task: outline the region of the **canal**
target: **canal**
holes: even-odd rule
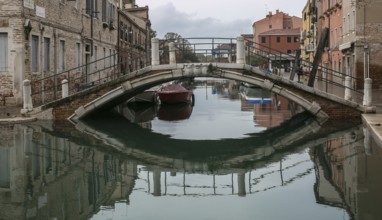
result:
[[[294,219],[380,219],[382,212],[380,205],[382,197],[382,176],[379,171],[382,166],[382,150],[359,120],[342,122],[329,120],[322,124],[303,111],[300,107],[277,95],[233,81],[200,78],[191,83],[196,101],[192,104],[170,106],[122,104],[111,111],[83,121],[77,124],[40,121],[27,124],[1,125],[0,142],[0,219],[84,219],[103,220],[126,219],[161,219],[166,220],[185,219]]]

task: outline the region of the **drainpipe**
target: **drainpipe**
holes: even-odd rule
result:
[[[46,78],[45,77],[44,71],[43,68],[44,63],[43,62],[44,43],[44,36],[43,38],[44,33],[44,29],[42,24],[40,20],[38,25],[40,32],[40,39],[39,52],[40,50],[39,57],[39,66],[38,71],[40,74],[42,79]],[[43,79],[41,82],[42,92],[42,103],[44,103],[45,99],[44,84],[45,84]]]
[[[120,27],[121,29],[120,20],[120,15],[121,11],[118,7],[117,9],[117,62],[118,64],[121,59],[120,54],[121,53],[120,50]],[[114,64],[114,74],[115,72],[115,62]],[[121,70],[117,69],[118,73],[120,73],[120,71]]]
[[[57,67],[58,69],[57,58],[58,54],[57,49],[57,32],[55,28],[53,30],[53,42],[54,52],[53,50],[54,55],[53,57],[54,73],[53,73],[56,77],[56,75],[58,72]],[[54,78],[54,84],[56,80],[56,78],[55,76]],[[54,91],[54,97],[56,97],[55,90]]]

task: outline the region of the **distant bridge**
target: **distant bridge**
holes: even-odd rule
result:
[[[92,114],[112,107],[156,85],[175,80],[198,77],[205,77],[222,78],[244,82],[269,90],[276,94],[283,96],[299,105],[320,120],[324,122],[327,118],[336,119],[360,118],[361,113],[376,111],[375,109],[343,98],[283,77],[269,72],[254,66],[246,64],[246,55],[243,39],[238,38],[235,44],[235,55],[236,63],[232,63],[233,51],[225,51],[226,57],[225,62],[215,62],[219,59],[213,59],[209,62],[179,63],[176,62],[177,50],[173,43],[169,43],[168,48],[169,55],[167,59],[170,64],[160,64],[159,39],[153,39],[152,44],[152,56],[151,65],[107,81],[101,82],[100,80],[91,87],[75,93],[64,95],[60,98],[35,108],[29,113],[39,118],[48,118],[56,120],[64,120],[69,119],[75,123],[79,120]],[[216,51],[212,53],[212,58],[216,55]]]

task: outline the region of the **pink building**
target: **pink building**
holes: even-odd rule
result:
[[[319,18],[318,27],[319,38],[320,34],[324,28],[328,28],[329,30],[328,42],[325,48],[322,59],[322,64],[323,68],[320,72],[324,78],[328,77],[330,79],[342,83],[342,78],[338,77],[343,71],[343,62],[342,64],[343,55],[339,47],[342,42],[342,37],[343,33],[342,26],[342,7],[340,7],[339,0],[324,0],[317,2]]]

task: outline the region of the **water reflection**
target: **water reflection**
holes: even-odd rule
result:
[[[0,182],[1,186],[0,196],[2,219],[40,219],[46,216],[68,219],[85,219],[95,213],[111,211],[115,212],[116,201],[123,202],[128,208],[133,191],[155,196],[192,196],[203,197],[231,195],[247,196],[254,194],[272,192],[290,185],[297,185],[309,176],[314,177],[314,192],[309,193],[315,196],[317,202],[326,206],[343,208],[351,215],[345,218],[363,219],[367,216],[371,219],[376,219],[382,214],[378,204],[382,196],[382,179],[379,173],[379,168],[382,164],[382,149],[371,139],[367,154],[365,154],[364,129],[358,126],[353,128],[320,134],[321,138],[294,141],[287,149],[269,151],[255,147],[251,152],[242,152],[242,148],[229,148],[231,158],[220,151],[221,157],[213,158],[211,154],[207,157],[182,158],[182,154],[176,157],[165,149],[157,154],[143,146],[147,143],[143,138],[134,140],[136,146],[102,130],[98,130],[98,134],[88,134],[74,130],[69,125],[67,128],[60,126],[60,130],[55,130],[52,125],[32,125],[2,126],[0,154],[1,162]],[[125,149],[112,151],[108,148],[119,141],[125,144]],[[126,131],[132,131],[139,128],[128,127]],[[101,139],[103,131],[105,139]],[[162,147],[159,141],[157,147]]]

